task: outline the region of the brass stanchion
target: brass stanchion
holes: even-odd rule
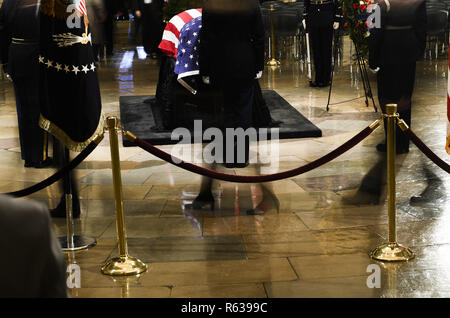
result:
[[[410,249],[399,244],[396,240],[396,186],[395,173],[396,145],[396,129],[398,117],[397,108],[397,104],[386,104],[387,132],[387,162],[388,194],[388,236],[389,242],[381,245],[375,249],[370,253],[370,257],[378,261],[391,262],[396,262],[407,261],[415,257],[414,253]]]
[[[277,60],[275,58],[275,37],[274,32],[273,15],[273,11],[275,11],[275,8],[273,4],[271,4],[270,7],[270,17],[271,31],[271,35],[270,39],[271,43],[271,59],[265,64],[268,66],[276,67],[280,66],[281,63]]]
[[[119,122],[117,117],[108,117],[106,120],[106,126],[109,132],[113,179],[113,183],[115,199],[116,225],[118,240],[118,247],[119,257],[110,259],[107,263],[102,266],[101,271],[104,275],[119,276],[125,276],[141,274],[147,270],[147,265],[138,259],[128,255],[128,250],[126,236],[126,230],[124,217],[123,198],[121,175],[119,150],[118,137],[118,130],[122,130],[119,126]]]

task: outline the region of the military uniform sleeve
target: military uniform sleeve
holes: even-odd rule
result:
[[[304,6],[303,19],[306,19],[307,16],[309,11],[310,5],[310,0],[305,0],[304,2]]]
[[[335,16],[334,21],[337,22],[341,23],[343,20],[342,5],[340,1],[336,0],[334,0],[335,4]]]

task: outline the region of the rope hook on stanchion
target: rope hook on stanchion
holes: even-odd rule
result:
[[[389,242],[381,245],[372,251],[369,256],[373,259],[384,262],[401,262],[410,260],[415,257],[414,253],[408,248],[397,243],[396,230],[396,182],[395,177],[396,141],[396,128],[399,115],[397,112],[397,104],[388,104],[386,107],[386,114],[384,115],[387,119],[387,167],[388,189],[388,238]]]
[[[118,130],[122,131],[117,117],[111,116],[106,119],[106,127],[109,131],[113,181],[115,201],[116,221],[116,227],[118,239],[118,248],[119,256],[111,259],[104,264],[101,269],[101,272],[106,275],[117,276],[125,276],[138,275],[146,271],[147,271],[147,265],[138,259],[130,256],[128,254],[126,231],[124,215],[123,197],[120,162],[118,136]]]

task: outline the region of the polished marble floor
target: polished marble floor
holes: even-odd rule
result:
[[[199,192],[201,177],[172,166],[136,148],[120,148],[124,198],[129,254],[148,264],[148,272],[138,277],[114,278],[100,274],[100,267],[106,260],[117,255],[114,203],[108,136],[76,171],[82,210],[81,218],[75,221],[75,233],[96,238],[99,244],[87,250],[66,254],[67,263],[75,262],[81,267],[81,288],[68,289],[71,297],[412,297],[450,297],[450,176],[434,165],[413,145],[409,154],[397,156],[398,241],[416,252],[416,258],[404,264],[381,264],[370,259],[367,253],[387,239],[387,212],[384,159],[375,149],[375,145],[383,140],[383,130],[379,129],[348,153],[315,170],[291,179],[265,184],[241,184],[215,182],[212,188],[217,201],[214,211],[196,211],[185,208]],[[350,42],[344,38],[342,54],[337,64],[330,111],[325,110],[329,90],[309,88],[304,62],[292,58],[290,49],[283,49],[282,66],[277,69],[266,69],[260,82],[263,89],[274,89],[323,131],[323,138],[281,140],[277,167],[270,172],[282,171],[309,163],[342,144],[379,117],[371,104],[367,108],[357,66],[350,58]],[[98,66],[104,113],[119,116],[119,97],[127,95],[150,95],[155,93],[159,67],[157,61],[145,58],[142,49],[128,40],[127,33],[130,29],[126,21],[117,24],[117,42],[114,56],[102,60]],[[419,61],[412,117],[412,127],[433,151],[446,161],[450,160],[444,149],[446,127],[447,57],[446,52],[437,59]],[[52,174],[54,169],[24,169],[20,156],[14,95],[11,83],[0,79],[0,193],[31,185]],[[58,184],[30,196],[53,208],[62,192]],[[367,267],[373,263],[380,268],[380,288],[369,288],[372,271]],[[262,170],[256,164],[244,169],[219,169],[224,172],[240,174],[258,174]],[[54,228],[58,236],[65,236],[66,227],[64,219],[54,219]],[[249,215],[246,211],[257,206],[265,211],[259,215]],[[423,199],[415,203],[409,200],[415,195]],[[376,93],[374,77],[370,74],[374,92]],[[169,152],[172,146],[161,146]]]

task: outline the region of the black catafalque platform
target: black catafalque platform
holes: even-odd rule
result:
[[[163,145],[176,144],[180,141],[171,139],[172,130],[161,130],[161,115],[155,105],[155,100],[153,96],[145,95],[147,96],[120,96],[120,112],[121,122],[124,129],[131,132],[140,138],[154,145]],[[321,130],[300,113],[275,91],[271,90],[263,90],[262,94],[273,121],[278,122],[279,134],[279,139],[289,139],[315,137],[322,137]],[[202,128],[217,127],[217,112],[213,110],[207,111],[190,103],[185,103],[182,109],[177,110],[181,112],[186,124],[181,126],[192,130],[194,120],[202,119]],[[124,138],[123,144],[126,147],[136,146],[132,143]]]

